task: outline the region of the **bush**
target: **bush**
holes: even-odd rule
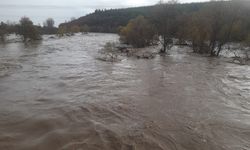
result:
[[[61,26],[58,28],[57,35],[60,37],[64,36],[67,32],[67,28],[63,26]]]
[[[76,33],[80,32],[80,27],[76,25],[72,26],[70,28],[70,33]]]
[[[18,34],[22,36],[24,41],[27,41],[28,39],[31,40],[40,40],[41,38],[40,34],[37,29],[33,24],[33,23],[29,18],[25,17],[23,17],[22,19],[21,17],[19,28]]]
[[[151,45],[153,42],[155,33],[153,28],[149,21],[144,18],[143,16],[138,16],[137,18],[133,19],[129,22],[127,26],[122,28],[119,34],[120,36],[120,41],[126,44],[129,44],[135,47],[139,48]]]
[[[113,62],[118,61],[118,48],[117,50],[116,45],[115,43],[107,42],[104,46],[99,52],[100,55],[101,53],[101,56],[97,59],[104,61],[109,61]]]
[[[80,31],[85,34],[89,32],[90,30],[89,26],[85,24],[85,25],[80,28]]]

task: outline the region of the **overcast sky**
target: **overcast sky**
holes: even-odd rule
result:
[[[46,18],[51,17],[55,19],[57,25],[73,17],[77,18],[92,12],[96,9],[113,8],[119,8],[150,5],[156,4],[160,0],[0,0],[0,21],[6,21],[8,20],[17,22],[21,16],[25,16],[30,17],[36,24],[40,23],[41,24]],[[209,0],[179,0],[181,3],[200,2],[205,1]]]
[[[1,0],[0,3],[0,5],[44,5],[63,6],[84,6],[109,7],[134,6],[149,5],[157,3],[160,0]],[[183,3],[192,2],[196,2],[205,1],[207,0],[178,0]]]

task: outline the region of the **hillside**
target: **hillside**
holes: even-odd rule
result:
[[[153,16],[152,15],[155,8],[155,6],[148,6],[146,7],[140,7],[130,8],[120,9],[100,10],[96,10],[95,12],[79,18],[79,19],[66,23],[60,24],[60,26],[65,26],[69,27],[74,25],[81,26],[87,25],[90,27],[90,31],[93,32],[106,32],[108,33],[117,32],[119,26],[125,26],[129,21],[130,20],[140,15],[142,15],[148,18],[152,18]],[[177,7],[180,12],[184,14],[188,14],[188,13],[197,11],[204,6],[205,3],[192,3],[190,4],[177,4],[178,6]]]

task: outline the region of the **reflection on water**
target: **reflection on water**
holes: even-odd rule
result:
[[[188,52],[187,48],[182,48],[175,47],[169,56],[158,56],[152,60],[140,60],[129,58],[117,63],[109,63],[96,60],[97,51],[108,41],[118,41],[117,35],[109,34],[90,34],[51,40],[47,37],[40,43],[26,45],[21,43],[13,43],[0,46],[0,149],[23,150],[77,150],[83,149],[94,150],[167,150],[245,150],[250,149],[250,97],[249,93],[250,81],[250,67],[231,64],[219,59],[196,56]]]

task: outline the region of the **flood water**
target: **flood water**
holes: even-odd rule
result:
[[[97,52],[105,42],[118,41],[118,36],[113,34],[90,34],[56,39],[45,38],[42,42],[33,44],[11,43],[0,46],[0,150],[7,150],[250,150],[250,67],[233,64],[221,58],[202,57],[188,52],[188,48],[180,48],[176,47],[172,50],[170,55],[157,57],[151,60],[140,60],[133,58],[125,58],[120,62],[113,63],[96,60]]]

